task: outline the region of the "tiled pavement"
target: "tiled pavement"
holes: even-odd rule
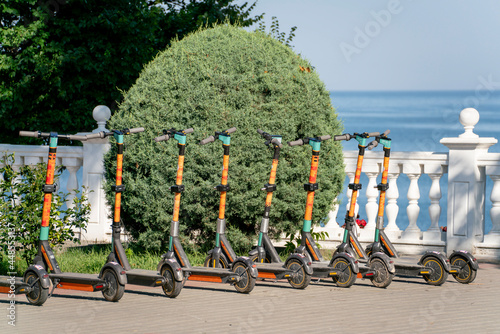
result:
[[[396,277],[388,289],[379,289],[372,286],[369,281],[358,280],[354,286],[348,289],[338,288],[328,280],[313,283],[305,290],[292,289],[286,282],[259,282],[250,295],[239,294],[229,285],[195,282],[187,282],[177,299],[169,299],[162,294],[161,288],[127,286],[125,296],[117,303],[106,302],[100,293],[92,293],[64,290],[59,290],[41,307],[30,306],[23,295],[16,298],[16,327],[8,325],[7,310],[9,300],[6,294],[0,295],[0,314],[5,314],[0,319],[0,333],[210,333],[282,333],[286,331],[292,333],[338,333],[344,331],[373,333],[500,333],[500,265],[481,263],[476,281],[469,285],[458,284],[451,276],[442,287],[429,286],[422,278],[401,279]]]

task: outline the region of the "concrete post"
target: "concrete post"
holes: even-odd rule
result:
[[[444,138],[439,142],[449,148],[448,171],[448,194],[447,225],[447,243],[446,250],[449,255],[454,250],[464,249],[475,253],[474,246],[484,240],[484,213],[485,191],[485,170],[477,165],[478,156],[487,152],[489,147],[498,142],[496,138],[481,138],[472,132],[479,119],[479,114],[476,109],[466,108],[460,112],[460,122],[464,127],[465,132],[456,138]]]
[[[103,158],[105,153],[109,150],[110,146],[108,138],[89,140],[83,143],[83,163],[82,184],[90,192],[88,196],[91,207],[91,212],[87,231],[82,233],[82,239],[89,242],[94,241],[109,241],[111,237],[111,220],[108,216],[110,210],[106,204],[105,195],[102,185],[104,180],[104,167]],[[109,108],[101,105],[94,108],[93,113],[93,117],[99,126],[91,133],[96,133],[108,130],[104,127],[112,114]]]

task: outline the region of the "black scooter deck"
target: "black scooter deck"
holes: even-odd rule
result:
[[[206,276],[227,277],[233,275],[235,275],[235,273],[227,269],[222,268],[200,267],[185,267],[184,266],[183,271],[192,275]]]
[[[15,294],[21,293],[25,293],[29,292],[30,288],[30,286],[26,283],[25,283],[21,277],[14,277],[13,279],[9,276],[0,276],[0,293],[10,293],[14,292],[10,289],[14,284]]]
[[[136,269],[132,269],[126,272],[127,278],[127,283],[129,284],[145,286],[149,286],[153,287],[163,285],[165,280],[163,276],[158,273],[159,272],[152,270]]]
[[[50,273],[49,276],[50,280],[55,284],[57,283],[57,288],[74,290],[85,291],[98,291],[103,290],[106,286],[106,282],[102,279],[98,278],[97,274],[68,273]]]

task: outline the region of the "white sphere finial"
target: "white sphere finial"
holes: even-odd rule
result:
[[[475,138],[479,137],[478,135],[473,133],[473,130],[475,126],[478,122],[480,117],[478,112],[476,109],[472,108],[466,108],[461,111],[459,119],[461,124],[464,126],[464,130],[465,130],[463,134],[459,135],[459,137],[464,138],[464,137],[469,138]]]
[[[93,110],[93,117],[95,121],[96,121],[98,126],[97,129],[93,130],[94,134],[95,133],[102,131],[106,131],[106,124],[108,120],[109,120],[111,116],[111,112],[109,108],[107,106],[103,105],[97,105]]]

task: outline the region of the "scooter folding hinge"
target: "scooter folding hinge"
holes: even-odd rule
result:
[[[112,185],[111,187],[112,191],[117,192],[115,193],[120,193],[124,191],[125,191],[125,185]]]
[[[44,184],[42,189],[44,193],[53,193],[57,191],[57,185],[55,184]]]
[[[176,185],[172,186],[169,188],[171,192],[176,193],[180,193],[184,191],[185,190],[185,186],[181,184],[182,185]]]
[[[224,185],[220,184],[216,186],[215,189],[220,192],[226,192],[230,190],[230,188],[229,184]]]
[[[309,191],[314,191],[318,189],[319,187],[318,188],[318,183],[307,183],[305,184],[304,185],[304,190]]]
[[[267,192],[272,192],[276,190],[277,188],[276,184],[272,184],[266,183],[268,184],[265,184],[263,188],[260,189],[263,190]]]
[[[376,188],[380,191],[387,191],[389,189],[389,185],[387,183],[383,184],[385,183],[382,183],[378,184]]]
[[[362,184],[356,183],[350,183],[348,186],[348,188],[352,190],[357,190],[355,191],[362,189]]]

